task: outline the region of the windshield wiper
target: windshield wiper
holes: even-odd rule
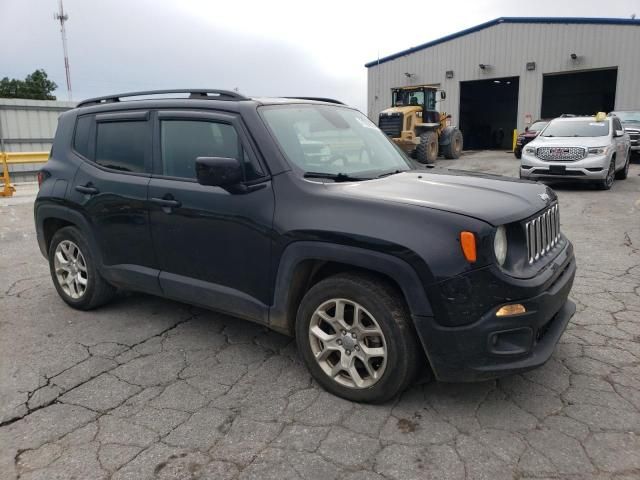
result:
[[[400,173],[401,173],[405,170],[400,170],[396,169],[396,170],[385,172],[382,173],[376,176],[376,178],[381,178],[389,176]]]
[[[337,174],[322,172],[305,172],[304,178],[313,178],[330,179],[336,182],[342,182],[357,181],[370,180],[370,178],[366,178],[356,177],[343,173],[335,173]]]

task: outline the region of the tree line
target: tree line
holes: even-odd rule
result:
[[[57,89],[57,84],[48,78],[47,74],[43,69],[38,69],[26,76],[24,80],[5,77],[0,80],[0,98],[13,98],[43,100],[56,100],[56,96],[51,93]]]

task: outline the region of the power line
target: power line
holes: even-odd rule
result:
[[[63,48],[66,79],[68,95],[68,100],[72,100],[72,92],[70,71],[67,46],[67,42],[65,24],[69,17],[64,11],[63,2],[62,0],[59,0],[59,12],[54,13],[54,19],[60,23],[60,27],[62,39]]]

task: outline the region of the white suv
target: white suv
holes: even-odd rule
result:
[[[625,179],[628,173],[630,157],[630,137],[625,132],[619,119],[615,116],[607,117],[603,112],[593,117],[575,117],[557,118],[551,121],[537,137],[524,148],[521,159],[520,177],[524,179],[553,181],[562,179],[575,181],[579,180],[596,181],[601,189],[610,189],[615,179]]]

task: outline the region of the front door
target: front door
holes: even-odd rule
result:
[[[160,284],[166,296],[266,323],[270,291],[270,272],[271,234],[274,200],[271,182],[243,128],[240,118],[232,114],[182,111],[159,111],[154,114],[154,173],[149,185],[150,218],[154,248],[161,267]],[[201,157],[241,158],[244,167],[245,183],[253,186],[244,193],[231,193],[219,187],[203,186],[196,182],[195,159]]]

